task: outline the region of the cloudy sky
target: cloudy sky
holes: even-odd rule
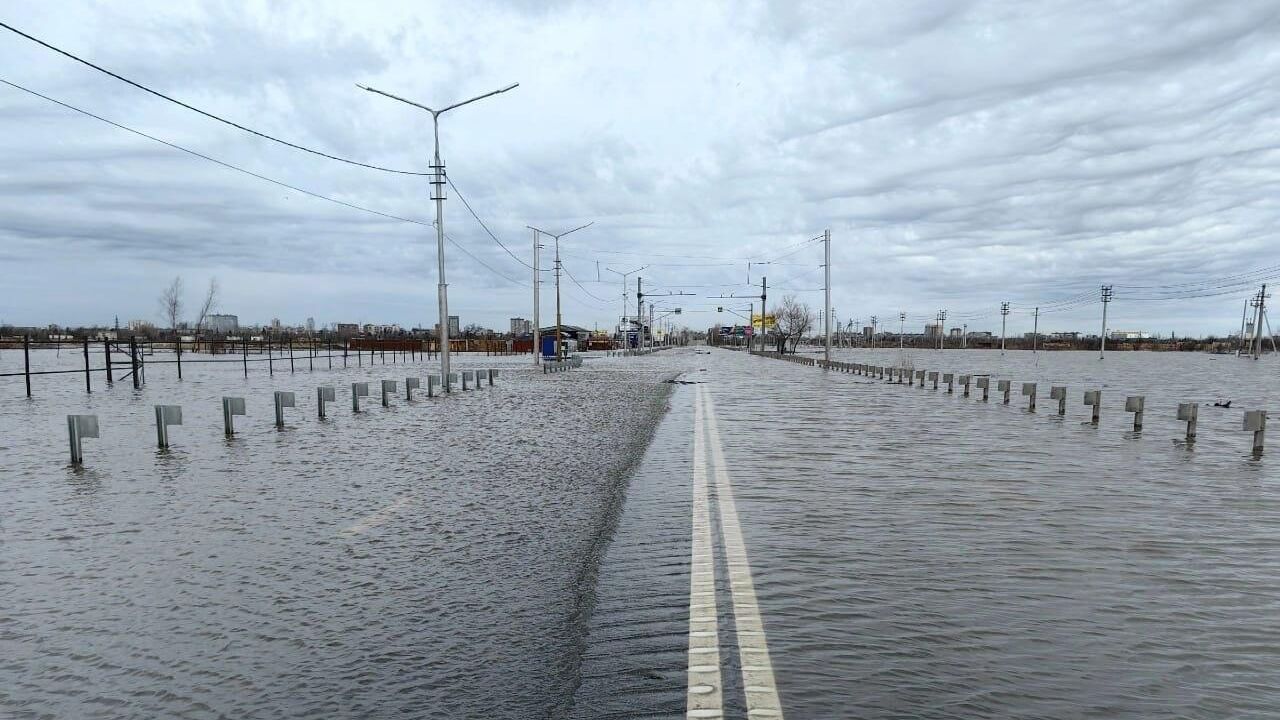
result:
[[[595,221],[562,242],[565,322],[612,327],[621,311],[620,271],[641,267],[647,290],[698,294],[662,302],[685,308],[684,322],[700,329],[717,322],[716,306],[747,306],[707,295],[746,295],[767,274],[771,301],[791,292],[820,308],[822,246],[805,242],[831,228],[834,315],[841,321],[908,312],[915,327],[944,307],[952,324],[999,331],[999,302],[1011,302],[1010,332],[1030,330],[1032,307],[1042,305],[1041,329],[1098,329],[1098,285],[1115,284],[1110,327],[1187,334],[1234,332],[1254,281],[1280,277],[1280,2],[1114,1],[685,2],[332,3],[17,2],[0,9],[1,21],[142,84],[254,129],[331,154],[393,169],[427,172],[432,148],[428,113],[357,89],[357,81],[437,107],[518,81],[521,87],[442,116],[442,147],[451,180],[510,255],[488,235],[451,188],[445,211],[450,308],[464,322],[505,329],[508,317],[532,315],[531,224],[554,232]],[[268,183],[0,83],[0,321],[19,324],[111,323],[113,317],[158,320],[156,298],[170,277],[184,276],[191,306],[212,275],[223,285],[222,309],[246,321],[435,323],[436,301],[434,214],[425,177],[365,169],[274,144],[155,97],[0,29],[0,79],[294,188]],[[543,323],[555,312],[553,279],[544,272]],[[316,198],[298,189],[416,222],[397,220]]]

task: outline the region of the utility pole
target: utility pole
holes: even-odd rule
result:
[[[967,349],[967,322],[962,327],[962,349]]]
[[[871,345],[872,349],[875,349],[876,326],[877,324],[877,316],[873,315],[870,319],[872,327]]]
[[[1033,355],[1037,353],[1038,331],[1038,321],[1039,309],[1037,305],[1034,312],[1033,337]]]
[[[357,84],[361,89],[391,98],[427,111],[431,114],[433,122],[434,158],[431,171],[432,198],[435,202],[436,213],[438,280],[439,330],[442,385],[449,392],[450,351],[448,329],[447,287],[445,267],[443,203],[445,199],[444,186],[447,182],[444,164],[440,154],[439,131],[439,116],[448,111],[476,101],[506,92],[518,87],[519,83],[514,83],[509,86],[456,103],[437,110],[389,93]]]
[[[900,351],[904,349],[905,320],[907,314],[903,311],[900,311],[899,316],[900,322],[899,343]]]
[[[938,349],[941,350],[945,348],[945,321],[947,312],[944,308],[938,312],[938,323],[939,345]]]
[[[824,330],[825,340],[824,361],[829,363],[831,359],[831,316],[832,312],[831,303],[831,231],[827,228],[824,232],[824,267],[825,271]]]
[[[644,295],[642,288],[642,276],[637,276],[637,312],[636,321],[638,333],[637,338],[637,350],[642,348],[644,343],[643,299]]]
[[[561,271],[561,262],[559,252],[559,241],[562,237],[595,224],[593,221],[558,234],[554,234],[532,226],[525,226],[533,231],[553,237],[555,241],[555,267],[556,305],[556,334],[555,347],[557,360],[562,360],[564,356],[562,342],[562,327],[560,281]]]
[[[761,283],[761,351],[766,351],[767,312],[766,310],[767,300],[767,277],[762,275]]]
[[[1107,310],[1113,296],[1113,290],[1111,285],[1103,285],[1101,288],[1101,301],[1103,305],[1102,331],[1099,360],[1105,358],[1105,349],[1107,321]]]
[[[539,234],[538,230],[533,230],[533,294],[534,300],[533,315],[532,350],[535,366],[541,363],[540,332],[540,278],[539,261],[540,253]]]
[[[1256,310],[1254,328],[1254,359],[1258,360],[1261,356],[1263,344],[1262,341],[1262,325],[1265,311],[1266,289],[1266,284],[1263,283],[1254,303]]]
[[[1241,356],[1245,350],[1245,337],[1247,310],[1250,305],[1250,299],[1247,298],[1244,302],[1244,306],[1242,310],[1242,317],[1239,341],[1237,348],[1237,357]]]
[[[1001,347],[1001,354],[1004,355],[1006,342],[1006,337],[1007,317],[1010,311],[1010,302],[1002,302],[1000,312],[1002,316]]]

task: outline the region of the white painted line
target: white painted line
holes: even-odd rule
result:
[[[749,718],[783,718],[763,626],[729,476],[717,426],[713,402],[709,392],[703,392],[700,396],[705,407],[704,418],[708,435],[718,503],[721,535],[728,567],[737,642],[742,663],[742,675]]]
[[[341,535],[353,535],[362,533],[386,523],[402,509],[415,500],[410,494],[401,497],[391,504],[364,517],[354,524],[342,531]]]
[[[692,536],[688,654],[689,658],[686,718],[722,718],[722,690],[717,630],[718,624],[715,600],[715,579],[713,538],[710,524],[709,497],[703,427],[703,415],[701,403],[695,400],[692,506]]]

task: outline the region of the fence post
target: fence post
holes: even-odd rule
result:
[[[112,385],[114,381],[111,363],[111,351],[110,340],[103,339],[107,384]]]
[[[178,379],[182,380],[182,373],[181,356],[182,352],[181,337],[179,334],[176,341],[176,360]]]
[[[1198,403],[1179,403],[1177,414],[1177,419],[1187,423],[1186,434],[1186,439],[1187,443],[1194,443],[1197,433]]]
[[[234,424],[233,417],[236,415],[246,415],[244,399],[239,397],[223,397],[222,399],[222,405],[224,421],[224,429],[226,437],[231,437],[234,433]]]
[[[1066,408],[1066,390],[1067,390],[1066,386],[1051,386],[1050,398],[1058,401],[1058,416],[1065,416]]]
[[[1096,425],[1099,423],[1100,416],[1101,390],[1093,390],[1091,391],[1085,391],[1084,398],[1084,404],[1092,406],[1091,424]]]
[[[1125,411],[1134,413],[1133,428],[1135,432],[1141,431],[1143,424],[1143,420],[1145,400],[1145,396],[1127,396]]]
[[[324,420],[326,416],[325,411],[325,403],[335,401],[336,397],[335,389],[330,386],[317,387],[317,399],[318,415],[319,419]]]
[[[137,352],[136,336],[131,336],[130,341],[130,352],[133,384],[135,389],[140,388],[139,366]]]
[[[87,337],[83,340],[83,348],[85,371],[86,393],[92,393],[91,384],[90,364],[89,355],[89,341]]]
[[[1249,431],[1253,431],[1253,437],[1252,450],[1255,457],[1261,455],[1263,451],[1264,439],[1267,414],[1265,410],[1256,410],[1252,411],[1246,411],[1244,418],[1244,430]]]
[[[247,339],[242,337],[242,355],[243,363],[244,377],[247,378]]]
[[[170,425],[182,425],[182,417],[181,406],[173,405],[154,405],[155,413],[158,448],[165,449],[169,448],[168,427]]]
[[[32,397],[29,354],[29,334],[24,334],[23,339],[24,369],[26,392],[28,398]]]

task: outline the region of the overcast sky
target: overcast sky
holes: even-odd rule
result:
[[[834,314],[841,321],[910,313],[909,328],[946,307],[949,325],[999,331],[999,302],[1011,301],[1010,332],[1031,330],[1030,309],[1087,294],[1088,304],[1041,316],[1041,330],[1099,329],[1098,285],[1116,284],[1110,327],[1187,334],[1235,332],[1248,290],[1222,278],[1274,266],[1248,280],[1280,276],[1280,3],[1182,1],[714,3],[708,2],[319,3],[33,2],[6,2],[0,20],[148,86],[248,126],[335,155],[397,169],[427,172],[432,148],[429,114],[356,88],[357,81],[437,107],[518,81],[519,89],[442,115],[442,147],[450,177],[491,230],[524,262],[531,262],[531,224],[554,232],[595,221],[564,240],[562,292],[566,323],[611,327],[622,310],[618,271],[644,266],[645,289],[699,293],[663,303],[686,308],[685,323],[699,329],[717,323],[716,306],[747,306],[705,296],[753,293],[744,283],[769,276],[771,302],[790,292],[821,308],[822,246],[798,244],[831,228]],[[0,31],[0,78],[168,141],[303,189],[428,224],[392,220],[327,202],[224,168],[0,84],[0,321],[71,325],[158,318],[157,295],[174,274],[185,278],[190,306],[212,275],[223,285],[222,309],[245,322],[436,322],[435,219],[426,178],[364,169],[283,147],[165,102],[6,31]],[[458,245],[446,245],[451,312],[470,322],[506,330],[508,317],[532,315],[531,271],[495,244],[450,189],[444,229]],[[542,322],[554,318],[554,285],[544,272]]]

